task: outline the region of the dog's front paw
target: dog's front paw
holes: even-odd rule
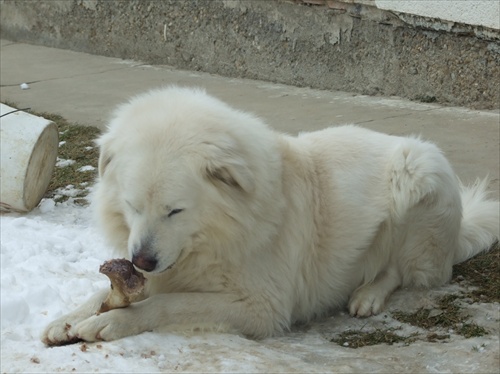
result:
[[[49,346],[56,346],[61,345],[72,344],[81,340],[76,336],[75,326],[83,318],[78,318],[77,316],[73,316],[70,314],[62,317],[54,321],[47,326],[42,335],[41,339],[43,343]]]
[[[112,310],[98,315],[92,316],[79,323],[75,328],[76,336],[81,339],[89,342],[98,341],[110,341],[115,340],[142,332],[138,324],[134,323],[133,313],[128,308]]]

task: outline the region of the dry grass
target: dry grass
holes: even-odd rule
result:
[[[500,245],[497,241],[488,252],[479,255],[461,264],[456,265],[453,270],[453,278],[452,282],[464,282],[468,285],[473,287],[467,293],[467,297],[471,298],[474,302],[500,302]]]
[[[463,336],[467,338],[473,337],[482,336],[488,333],[484,328],[470,321],[470,316],[463,313],[462,309],[456,300],[463,298],[463,296],[451,294],[443,297],[437,300],[437,305],[435,309],[431,309],[419,308],[415,313],[410,313],[399,311],[392,312],[392,317],[401,322],[406,323],[428,330],[433,330],[437,328],[447,330],[452,329],[455,333]]]
[[[69,197],[60,194],[58,190],[71,184],[82,191],[76,197],[75,201],[85,202],[84,198],[89,191],[85,188],[94,182],[97,172],[97,167],[99,152],[94,142],[100,131],[98,128],[90,126],[83,126],[70,123],[61,116],[42,112],[36,114],[52,121],[57,125],[59,132],[60,142],[65,142],[59,148],[59,152],[58,156],[60,159],[73,160],[74,164],[63,167],[56,167],[51,181],[49,185],[46,197],[56,198],[56,201],[63,201]],[[96,169],[89,171],[80,171],[77,169],[88,165],[92,166]]]
[[[377,329],[370,332],[366,332],[359,330],[352,330],[346,331],[340,334],[335,338],[330,339],[331,342],[334,342],[342,346],[355,349],[361,347],[382,344],[392,345],[396,343],[400,343],[409,344],[415,340],[414,335],[406,337],[393,333],[397,329],[390,328],[388,329]]]

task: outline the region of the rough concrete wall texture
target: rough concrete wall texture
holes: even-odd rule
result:
[[[372,95],[400,96],[422,101],[437,101],[444,104],[469,106],[475,108],[499,108],[500,47],[498,34],[489,30],[485,34],[465,25],[448,25],[446,30],[437,30],[424,26],[414,26],[397,14],[361,4],[342,3],[330,0],[322,6],[310,6],[287,0],[258,1],[246,0],[166,0],[162,1],[132,0],[42,0],[36,1],[0,0],[1,38],[142,61],[151,64],[164,64],[187,70],[198,70],[228,76],[251,78],[322,89],[349,91]]]

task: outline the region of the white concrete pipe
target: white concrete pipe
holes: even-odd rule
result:
[[[12,112],[16,109],[0,103],[0,155],[0,211],[8,211],[27,212],[36,207],[47,190],[55,165],[58,149],[58,133],[57,126],[49,120],[22,111]]]

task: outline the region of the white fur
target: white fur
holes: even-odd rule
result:
[[[404,138],[382,134],[353,126],[334,127],[293,137],[276,133],[255,117],[235,110],[200,90],[173,87],[146,93],[119,107],[107,131],[101,138],[100,176],[94,200],[99,222],[111,244],[129,258],[140,255],[158,260],[156,268],[149,274],[149,297],[127,308],[94,315],[106,292],[98,294],[76,311],[52,323],[43,334],[46,344],[60,344],[78,338],[90,341],[115,339],[148,330],[182,324],[232,329],[251,337],[260,338],[283,332],[294,322],[310,320],[347,304],[352,315],[365,316],[380,312],[392,291],[401,286],[437,286],[450,280],[453,265],[487,249],[499,235],[499,203],[485,198],[485,181],[467,188],[461,186],[446,159],[435,145],[413,137]],[[184,210],[169,217],[173,209]]]

